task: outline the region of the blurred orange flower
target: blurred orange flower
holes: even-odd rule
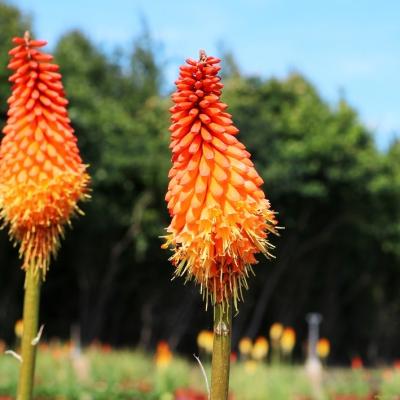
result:
[[[193,389],[185,388],[178,388],[180,389],[176,389],[174,396],[174,400],[207,400],[208,396],[207,395],[197,391]]]
[[[317,353],[317,354],[321,359],[325,359],[329,356],[330,350],[330,342],[329,340],[325,338],[322,338],[318,340],[316,349]]]
[[[268,340],[264,337],[258,337],[255,341],[251,352],[252,358],[256,360],[260,360],[264,359],[267,355],[269,350],[269,345]]]
[[[111,345],[107,343],[103,343],[101,346],[101,352],[104,353],[111,353],[112,351],[112,347]]]
[[[210,296],[213,303],[227,301],[233,297],[235,308],[242,297],[242,287],[247,288],[246,280],[256,261],[255,254],[261,252],[269,257],[271,246],[268,242],[268,234],[276,231],[277,221],[268,201],[260,187],[263,181],[256,171],[246,148],[236,137],[239,131],[233,124],[231,117],[226,111],[227,105],[220,101],[221,91],[223,86],[218,75],[220,60],[201,52],[199,62],[192,59],[186,60],[186,65],[180,66],[180,75],[176,82],[177,90],[171,97],[175,104],[170,110],[172,114],[171,137],[172,160],[173,164],[169,174],[170,181],[166,198],[172,220],[167,230],[165,247],[170,246],[174,254],[171,258],[177,276],[186,276],[187,280],[193,279],[201,286],[201,291],[206,299]]]
[[[351,368],[354,369],[359,369],[363,368],[363,362],[361,357],[360,356],[356,356],[352,358],[351,363]]]
[[[168,366],[171,363],[172,359],[172,353],[168,344],[166,341],[160,341],[159,343],[158,341],[155,357],[156,366],[159,368],[164,368]]]
[[[289,327],[288,327],[283,330],[283,332],[280,341],[281,348],[284,354],[289,354],[292,352],[296,342],[296,334],[293,328]]]
[[[20,243],[20,255],[23,259],[23,268],[35,267],[45,273],[49,265],[50,256],[55,254],[59,245],[59,239],[63,234],[63,226],[69,222],[72,214],[79,212],[77,202],[86,197],[89,178],[86,172],[86,166],[82,163],[77,145],[77,140],[70,125],[66,106],[68,102],[65,97],[58,65],[52,62],[52,56],[38,50],[47,43],[40,40],[31,40],[28,31],[23,38],[17,37],[12,40],[16,46],[9,52],[11,60],[7,67],[15,72],[9,79],[12,84],[12,95],[8,100],[9,106],[7,123],[3,130],[4,136],[0,148],[0,201],[1,217],[9,227],[11,237]]]

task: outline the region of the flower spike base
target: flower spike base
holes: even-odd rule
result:
[[[39,50],[47,42],[31,39],[28,31],[24,36],[12,39],[15,46],[9,53],[11,60],[7,67],[15,73],[8,79],[12,84],[12,94],[8,100],[9,106],[7,123],[3,130],[4,135],[0,147],[0,218],[3,222],[2,227],[9,227],[10,238],[19,245],[19,254],[23,261],[21,266],[26,271],[24,309],[24,329],[22,341],[22,359],[17,400],[28,400],[32,398],[35,365],[36,341],[39,308],[40,284],[44,279],[50,263],[50,258],[56,254],[66,224],[70,224],[71,215],[81,212],[77,205],[78,201],[87,198],[87,188],[89,177],[80,157],[76,138],[73,133],[66,107],[67,103],[65,96],[58,65],[52,62],[52,56]]]

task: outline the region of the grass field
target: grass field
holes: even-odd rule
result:
[[[89,349],[80,356],[72,358],[69,351],[61,348],[42,350],[38,359],[35,394],[37,399],[78,400],[154,399],[167,400],[205,400],[205,382],[199,366],[195,361],[176,357],[157,366],[152,356],[136,351],[112,351],[108,349]],[[336,399],[341,400],[372,399],[389,400],[400,399],[400,371],[393,369],[379,369],[374,370],[364,369],[353,370],[349,369],[325,369],[322,374],[321,382],[312,384],[303,366],[278,366],[272,367],[261,363],[249,362],[236,362],[232,364],[231,379],[232,400],[298,400],[315,399],[318,392],[321,399]],[[0,400],[11,399],[16,390],[19,362],[8,355],[0,355]],[[209,375],[209,363],[204,362],[206,370]],[[183,392],[190,387],[190,392]]]

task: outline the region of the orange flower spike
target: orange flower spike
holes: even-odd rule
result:
[[[233,124],[231,117],[226,111],[227,105],[220,101],[221,91],[223,86],[218,75],[220,59],[209,57],[201,50],[199,62],[189,58],[184,65],[180,67],[180,75],[176,82],[177,90],[172,95],[174,106],[170,108],[172,124],[170,128],[171,135],[172,167],[169,174],[170,180],[166,199],[172,220],[167,230],[165,247],[170,246],[174,254],[170,259],[176,268],[175,273],[179,276],[185,275],[187,280],[194,279],[200,286],[204,297],[211,297],[212,303],[226,302],[232,298],[237,309],[237,301],[242,298],[242,286],[247,287],[246,279],[256,262],[255,254],[259,252],[269,256],[271,246],[268,241],[268,234],[276,232],[277,221],[268,201],[260,187],[263,181],[256,171],[245,147],[236,137],[239,131]]]
[[[67,103],[65,96],[58,65],[52,62],[52,56],[39,51],[47,42],[39,40],[31,40],[28,31],[23,38],[14,38],[13,43],[17,46],[9,52],[11,59],[8,67],[15,72],[8,80],[13,83],[12,94],[8,100],[9,106],[7,123],[3,130],[4,135],[0,148],[0,216],[9,227],[11,237],[20,243],[20,256],[23,260],[23,268],[27,269],[32,267],[41,270],[44,277],[49,265],[50,257],[55,254],[59,245],[59,239],[63,234],[63,226],[69,222],[71,215],[80,212],[76,202],[87,197],[87,188],[89,177],[80,157],[76,138],[71,127],[66,107]]]

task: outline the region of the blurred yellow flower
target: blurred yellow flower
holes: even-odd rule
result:
[[[271,341],[274,342],[278,342],[282,335],[284,329],[282,324],[277,322],[271,325],[269,333]]]
[[[263,359],[267,356],[269,349],[269,345],[268,340],[264,337],[258,337],[255,342],[251,352],[252,358],[259,361]]]
[[[248,337],[243,337],[239,342],[239,351],[241,354],[242,355],[249,355],[251,352],[253,347],[252,340]]]
[[[23,320],[21,319],[17,321],[16,321],[14,329],[15,334],[17,338],[22,338],[23,334]]]
[[[288,327],[283,330],[283,332],[280,341],[281,348],[283,353],[288,354],[292,352],[296,342],[296,334],[293,328],[289,327]]]
[[[330,344],[329,340],[325,338],[322,338],[318,341],[316,350],[318,355],[321,359],[325,359],[329,356],[330,350]]]
[[[213,345],[213,331],[203,330],[201,331],[200,331],[197,337],[197,344],[199,348],[207,352],[208,353],[212,353]]]

